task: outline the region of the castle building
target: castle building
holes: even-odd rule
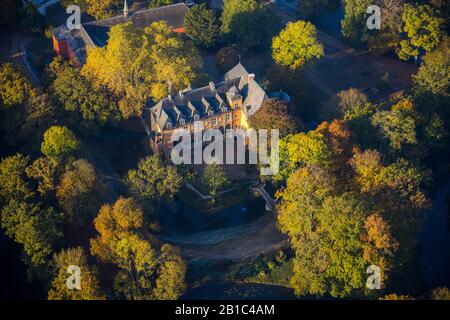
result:
[[[69,30],[65,24],[61,26],[53,29],[53,46],[56,54],[63,57],[74,61],[76,65],[81,66],[86,63],[87,53],[88,49],[92,47],[104,47],[108,39],[108,33],[111,27],[115,25],[131,21],[136,28],[142,30],[149,26],[151,23],[159,21],[166,21],[174,32],[184,33],[184,18],[189,9],[185,3],[178,3],[161,7],[141,10],[133,12],[128,8],[127,1],[125,0],[122,15],[106,19],[83,23],[77,28]]]
[[[256,81],[254,74],[248,72],[240,62],[224,75],[222,82],[218,83],[210,82],[208,86],[195,89],[186,89],[175,95],[166,97],[153,106],[144,110],[144,123],[150,133],[150,144],[154,154],[169,154],[175,143],[171,141],[173,132],[180,129],[188,131],[193,134],[195,121],[202,121],[204,129],[214,128],[225,132],[226,129],[249,128],[248,118],[260,109],[264,101],[271,98],[290,102],[290,97],[282,92],[267,94]]]

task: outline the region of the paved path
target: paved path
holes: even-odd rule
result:
[[[413,65],[402,61],[385,56],[372,54],[368,51],[358,51],[351,48],[337,38],[318,29],[318,39],[324,46],[324,56],[313,66],[305,70],[306,77],[314,86],[320,90],[324,101],[335,96],[339,91],[348,89],[350,87],[366,90],[370,88],[378,79],[382,74],[389,73],[391,89],[371,96],[374,101],[385,98],[392,93],[401,90],[410,85],[411,75],[416,72],[417,68]],[[298,20],[293,14],[274,4],[269,4],[269,8],[285,23]],[[361,73],[368,73],[369,77],[363,78]],[[332,104],[328,104],[332,109],[337,107]]]
[[[277,223],[275,202],[262,186],[258,186],[251,189],[259,192],[265,200],[269,210],[257,220],[249,224],[233,227],[209,231],[188,235],[173,235],[169,237],[162,237],[161,240],[167,241],[180,247],[183,257],[190,260],[197,259],[218,260],[222,259],[237,260],[245,258],[258,256],[260,254],[266,254],[274,252],[288,245],[287,237],[279,232],[277,227]]]
[[[17,64],[21,65],[23,70],[24,70],[25,74],[29,80],[35,87],[41,87],[41,82],[35,71],[33,67],[27,58],[27,54],[25,48],[27,41],[30,41],[30,38],[26,38],[23,33],[18,31],[14,35],[10,51],[10,55],[9,60]]]

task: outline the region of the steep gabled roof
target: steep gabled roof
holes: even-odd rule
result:
[[[161,129],[164,129],[167,121],[171,121],[173,125],[179,124],[179,119],[180,111],[184,114],[187,121],[192,121],[195,114],[201,118],[206,116],[210,110],[216,113],[226,112],[231,110],[228,101],[236,97],[243,97],[243,106],[249,116],[259,110],[264,100],[268,98],[265,92],[254,79],[254,74],[249,74],[240,63],[226,73],[223,82],[218,83],[192,90],[185,90],[176,95],[168,97],[163,99],[150,109],[155,117],[156,121]],[[159,116],[163,113],[164,117]]]
[[[247,71],[240,62],[237,65],[227,72],[224,76],[224,81],[232,80],[237,79],[242,77],[246,77],[250,74]]]

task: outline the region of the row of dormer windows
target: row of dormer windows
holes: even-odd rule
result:
[[[225,115],[225,120],[226,122],[231,121],[232,118],[230,113]],[[173,125],[171,121],[167,121],[167,123],[166,125],[168,129],[171,129]],[[182,117],[179,121],[180,126],[181,125],[185,125],[186,123],[185,119],[183,118]],[[211,125],[213,126],[217,124],[217,118],[213,118],[211,121]],[[198,120],[198,115],[194,115],[194,120]],[[188,126],[185,126],[184,129],[187,130]]]

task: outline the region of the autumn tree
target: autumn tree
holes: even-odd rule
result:
[[[115,264],[120,270],[115,277],[114,288],[119,298],[124,298],[132,300],[153,299],[176,299],[184,289],[184,280],[186,267],[178,251],[169,245],[164,245],[159,249],[143,237],[142,229],[144,220],[142,208],[131,198],[119,198],[114,205],[105,205],[101,208],[97,217],[94,222],[95,227],[99,234],[96,238],[90,241],[92,255],[97,255],[102,262]]]
[[[87,10],[88,4],[88,0],[60,0],[60,3],[63,8],[66,8],[71,5],[76,5],[80,7],[83,12],[84,12]]]
[[[81,159],[73,162],[62,176],[59,185],[57,186],[56,193],[58,201],[69,219],[76,225],[82,225],[98,210],[101,185],[99,182],[93,166],[88,161]]]
[[[398,54],[400,58],[406,60],[412,57],[417,59],[420,53],[430,51],[437,47],[441,39],[442,35],[441,29],[443,22],[437,15],[434,9],[427,5],[417,5],[405,4],[402,16],[403,26],[402,30],[406,35],[406,39],[402,40],[400,43],[401,48]]]
[[[349,88],[349,89],[341,91],[337,94],[339,107],[343,115],[349,112],[355,109],[363,107],[369,102],[367,96],[362,92],[358,89],[353,88]]]
[[[87,12],[90,16],[91,15],[97,19],[105,19],[114,16],[114,11],[122,5],[123,5],[123,2],[119,0],[85,0],[87,4]]]
[[[197,51],[192,44],[183,41],[180,35],[172,32],[166,22],[161,21],[153,23],[143,31],[135,29],[132,23],[128,22],[111,27],[108,41],[105,47],[92,49],[89,53],[87,61],[82,70],[82,75],[99,85],[104,85],[119,98],[119,108],[124,118],[128,118],[134,115],[140,115],[149,97],[157,100],[161,99],[169,93],[173,93],[185,88],[198,76],[201,65],[201,60]]]
[[[372,149],[364,152],[356,152],[351,162],[356,174],[355,181],[359,189],[366,197],[370,196],[367,200],[374,212],[381,215],[372,221],[379,220],[377,229],[384,229],[383,233],[389,236],[389,245],[388,249],[391,253],[395,253],[395,259],[384,258],[383,263],[391,264],[393,268],[400,269],[412,258],[412,253],[417,245],[417,233],[419,229],[422,210],[428,208],[429,202],[426,195],[422,190],[422,186],[430,185],[431,176],[429,171],[420,168],[401,158],[390,164],[386,165],[382,164],[380,154]],[[371,248],[366,254],[376,253],[380,250]],[[385,227],[385,223],[389,225]]]
[[[143,227],[143,212],[141,207],[131,198],[123,198],[121,197],[112,205],[107,204],[102,206],[94,222],[95,229],[99,232],[100,236],[90,241],[91,253],[98,256],[103,260],[108,260],[109,252],[108,247],[112,241],[123,233],[135,232]]]
[[[310,62],[320,58],[324,53],[323,45],[318,42],[316,28],[310,22],[300,21],[289,23],[272,41],[272,56],[275,62],[281,65],[286,66],[294,70],[302,67]]]
[[[82,248],[81,247],[62,249],[59,253],[54,254],[52,263],[54,270],[54,276],[51,282],[51,286],[48,292],[48,300],[105,300],[105,295],[101,291],[96,269],[88,264],[87,258]],[[80,283],[80,288],[75,290],[68,288],[67,283],[69,266],[75,266],[79,267],[81,272]]]
[[[176,1],[172,0],[150,0],[148,3],[148,7],[151,8],[156,8],[172,4]]]
[[[203,179],[204,183],[207,185],[209,194],[214,197],[216,196],[217,192],[225,188],[230,184],[229,180],[227,176],[220,165],[214,163],[212,164],[206,165],[204,172]]]
[[[251,128],[258,129],[278,129],[280,132],[280,136],[283,137],[289,134],[296,133],[297,129],[297,124],[298,120],[291,116],[288,111],[288,106],[283,102],[272,99],[265,101],[259,110],[254,114],[249,117],[249,124]]]
[[[323,135],[325,138],[330,151],[330,166],[337,176],[344,180],[347,171],[348,159],[352,156],[352,152],[357,145],[353,136],[346,123],[336,119],[329,123],[326,121],[320,124],[315,130],[317,132]]]
[[[38,185],[37,190],[41,195],[45,195],[49,192],[54,191],[56,187],[57,181],[57,174],[60,164],[57,159],[53,158],[43,157],[39,157],[30,165],[26,169],[26,173],[28,177],[32,178],[37,181]]]
[[[59,159],[67,157],[73,155],[80,147],[80,143],[71,130],[63,126],[51,126],[44,134],[43,141],[41,145],[41,150],[44,155],[48,157],[53,157]]]
[[[187,267],[185,262],[181,256],[180,250],[172,245],[165,244],[161,247],[159,272],[159,276],[155,283],[156,285],[152,295],[154,299],[161,300],[175,300],[186,290],[185,277]]]
[[[198,5],[191,8],[188,12],[185,17],[185,27],[187,36],[198,46],[202,47],[207,48],[213,47],[219,40],[219,25],[216,16],[215,11],[208,9],[205,3]]]
[[[31,85],[23,73],[18,66],[11,63],[4,63],[0,65],[0,86],[2,89],[0,92],[0,105],[4,108],[9,108],[15,105],[24,104],[28,96],[28,92],[31,90]]]
[[[435,300],[450,300],[450,291],[448,288],[444,287],[439,287],[432,290],[432,299]]]
[[[270,39],[277,27],[277,22],[260,0],[228,0],[224,2],[224,8],[221,17],[221,31],[225,38],[232,43],[235,43],[239,47],[244,50],[250,49],[263,46]]]
[[[408,295],[400,295],[393,293],[394,294],[389,294],[382,297],[378,300],[391,300],[395,301],[406,300],[415,300],[414,298]]]

